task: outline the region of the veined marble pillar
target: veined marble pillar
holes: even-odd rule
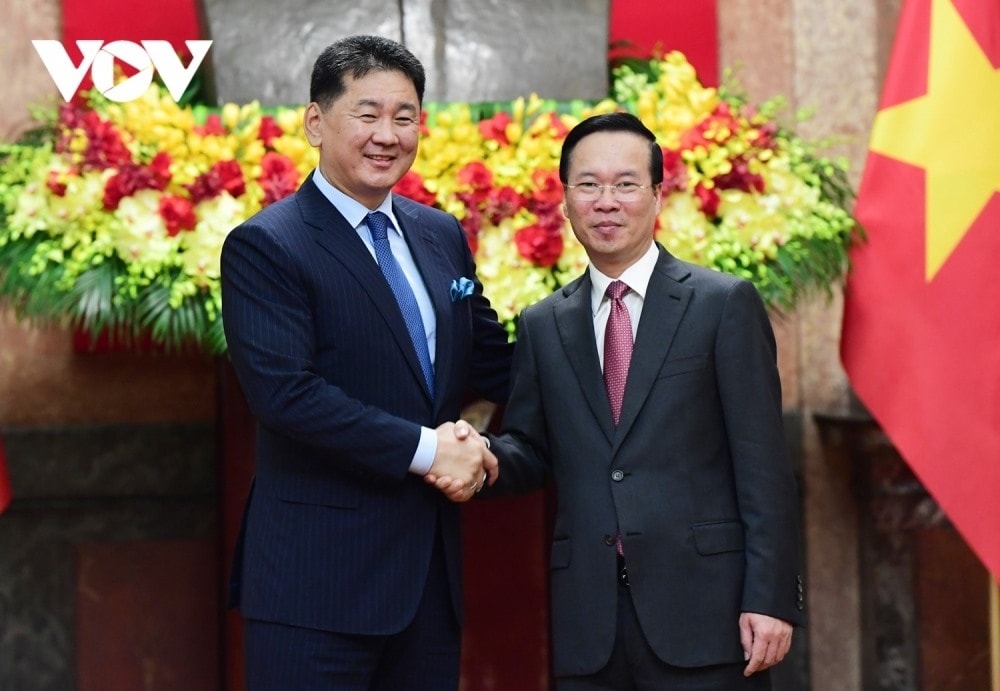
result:
[[[315,57],[331,42],[351,34],[374,33],[403,42],[422,62],[427,72],[426,100],[470,102],[511,99],[532,94],[555,99],[600,99],[608,94],[607,61],[610,0],[357,0],[349,4],[298,0],[276,3],[265,0],[203,0],[206,25],[214,42],[211,55],[219,102],[245,103],[256,99],[265,105],[307,103],[309,76]]]

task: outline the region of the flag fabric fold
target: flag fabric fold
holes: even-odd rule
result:
[[[856,215],[868,238],[851,252],[852,267],[846,284],[841,350],[842,362],[854,391],[993,577],[1000,580],[1000,281],[997,277],[1000,260],[1000,3],[969,0],[905,0],[858,195]]]

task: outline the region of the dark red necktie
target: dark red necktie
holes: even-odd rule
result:
[[[609,285],[605,293],[611,300],[610,310],[605,333],[604,356],[604,380],[611,408],[614,426],[618,426],[626,382],[633,346],[633,335],[630,317],[622,298],[630,290],[627,284],[617,280]]]

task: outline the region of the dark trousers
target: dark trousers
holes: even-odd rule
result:
[[[639,624],[628,586],[620,584],[618,590],[618,616],[616,638],[610,661],[604,668],[594,675],[557,678],[556,691],[772,691],[770,671],[759,672],[748,678],[743,676],[744,664],[722,665],[693,668],[674,667],[660,660],[649,646]]]
[[[451,602],[441,544],[436,544],[425,591],[414,620],[401,633],[384,636],[343,634],[255,620],[244,621],[246,691],[453,691],[458,688],[460,649],[460,633]]]

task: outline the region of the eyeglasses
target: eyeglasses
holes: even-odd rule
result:
[[[619,201],[632,201],[638,198],[642,191],[651,188],[655,185],[644,185],[633,182],[621,182],[614,184],[604,185],[593,182],[584,182],[576,185],[564,185],[565,189],[569,191],[575,198],[581,201],[595,201],[601,198],[605,189],[609,190],[613,198]]]

